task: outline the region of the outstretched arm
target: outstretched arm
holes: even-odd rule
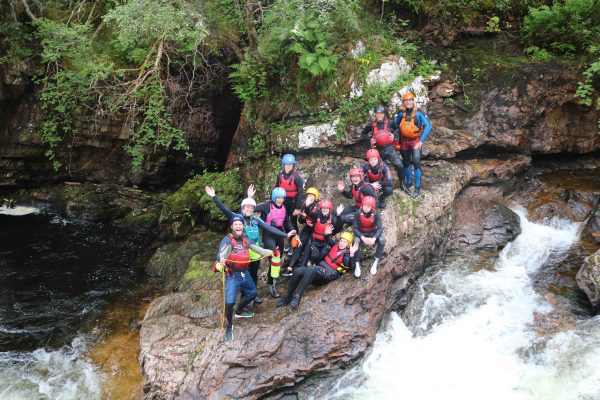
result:
[[[228,219],[232,219],[233,216],[241,216],[241,214],[238,214],[234,213],[226,207],[216,195],[214,188],[207,186],[205,188],[206,193],[210,196],[212,200],[215,204],[225,215]]]

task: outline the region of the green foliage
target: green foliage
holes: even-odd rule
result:
[[[551,56],[549,52],[546,49],[540,48],[536,46],[530,46],[524,49],[525,53],[534,60],[536,61],[543,62],[550,60]]]
[[[498,33],[501,31],[500,28],[500,18],[495,15],[491,17],[490,18],[486,24],[486,31],[492,33]]]
[[[10,22],[0,22],[0,55],[0,65],[9,62],[27,58],[32,55],[32,51],[28,46],[32,36],[24,29],[26,29],[23,23],[15,22]]]
[[[249,102],[267,95],[266,82],[267,76],[267,72],[264,66],[253,58],[249,58],[232,66],[233,70],[229,75],[234,83],[234,91],[238,97],[243,102]]]

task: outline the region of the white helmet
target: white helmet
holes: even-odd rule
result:
[[[241,206],[242,209],[245,205],[253,205],[251,206],[256,207],[256,203],[254,199],[250,198],[246,198],[242,201]]]

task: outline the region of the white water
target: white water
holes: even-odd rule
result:
[[[0,214],[6,215],[17,216],[22,216],[32,214],[36,214],[41,211],[35,207],[21,206],[10,207],[6,205],[2,205],[0,208]]]
[[[461,265],[453,265],[421,280],[421,299],[417,299],[420,313],[409,329],[398,315],[392,314],[388,329],[378,335],[372,351],[361,364],[344,375],[325,398],[332,399],[387,399],[502,400],[515,399],[564,400],[600,400],[600,317],[579,322],[574,329],[544,338],[535,332],[534,317],[542,318],[552,312],[552,308],[534,290],[530,275],[539,270],[551,258],[561,257],[578,238],[579,224],[554,219],[547,225],[536,224],[527,220],[523,210],[516,210],[521,218],[522,233],[502,251],[493,270],[469,271]],[[435,292],[426,293],[432,281],[438,282]],[[424,332],[418,336],[412,332]]]
[[[101,385],[100,378],[90,361],[85,358],[86,344],[80,336],[74,340],[71,345],[52,351],[38,349],[32,352],[0,352],[0,400],[25,400],[41,399],[64,400],[101,399]]]

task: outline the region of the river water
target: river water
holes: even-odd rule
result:
[[[97,369],[85,355],[98,336],[98,320],[102,313],[122,298],[143,279],[143,270],[134,264],[144,247],[142,239],[123,231],[103,225],[64,220],[59,217],[38,212],[32,208],[0,209],[0,356],[0,399],[100,399],[102,391],[102,381]]]
[[[537,283],[546,270],[572,256],[571,250],[579,240],[581,225],[563,219],[553,218],[542,224],[530,222],[524,210],[517,207],[523,232],[498,255],[478,255],[448,258],[430,268],[419,281],[414,296],[401,316],[392,312],[386,328],[379,333],[372,350],[361,363],[344,375],[326,397],[330,399],[443,399],[478,400],[483,399],[600,400],[600,317],[590,318],[578,304],[571,304],[571,309],[579,311],[566,313],[562,306],[553,304],[552,295]]]

